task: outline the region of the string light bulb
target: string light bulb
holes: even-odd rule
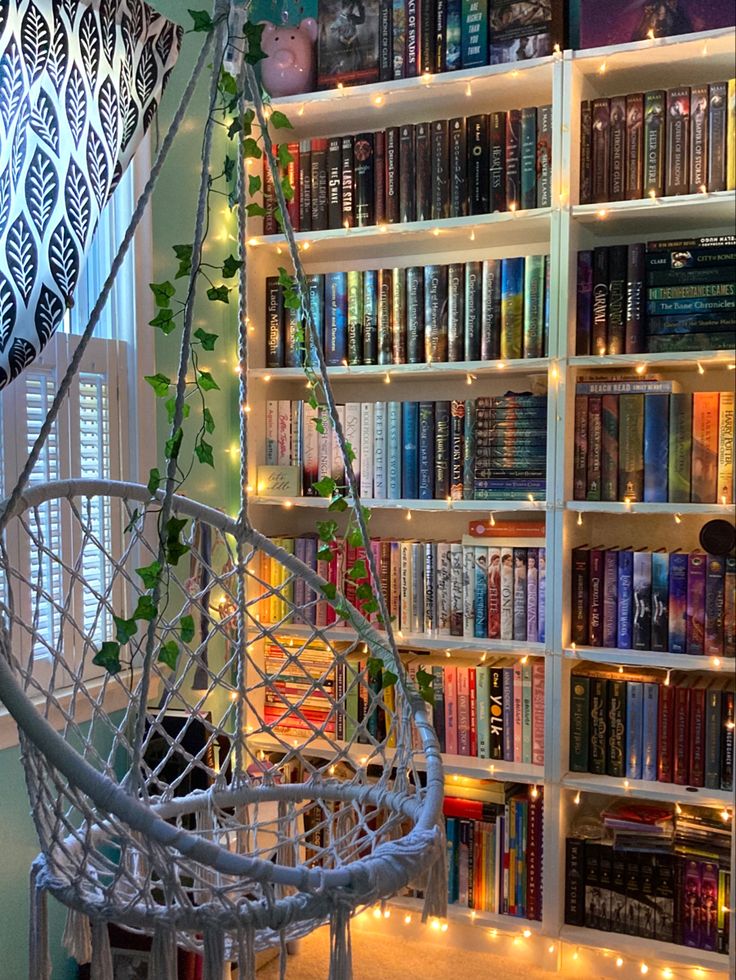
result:
[[[527,928],[523,930],[522,934],[524,938],[530,938],[532,934],[531,930]]]
[[[412,519],[412,515],[411,510],[407,510],[406,512],[406,516],[405,517],[406,521],[411,521]]]
[[[642,975],[644,975],[648,974],[649,970],[649,968],[647,964],[643,962],[640,967],[640,971]]]
[[[496,524],[495,516],[493,512],[492,511],[489,515],[489,522],[491,527],[494,527]]]
[[[697,365],[698,372],[701,376],[705,374],[705,370],[703,366],[700,361],[696,361]]]
[[[623,958],[619,955],[616,959],[615,964],[617,968],[621,968],[623,966],[624,962]]]
[[[679,513],[675,513],[674,518],[675,523],[679,525],[682,521],[682,517]]]
[[[582,526],[583,524],[583,520],[582,513],[583,512],[579,511],[577,516],[577,520],[576,522],[578,526]]]
[[[391,377],[389,372],[386,372],[385,376],[384,377],[384,384],[390,384],[391,382]]]
[[[581,802],[581,791],[577,791],[573,799],[574,805],[579,806]]]

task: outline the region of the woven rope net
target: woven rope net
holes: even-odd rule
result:
[[[79,960],[91,959],[94,980],[112,978],[107,922],[153,935],[150,975],[162,980],[176,976],[176,945],[204,953],[204,980],[223,980],[226,960],[238,960],[242,978],[253,977],[257,949],[284,943],[329,920],[332,931],[330,977],[350,977],[349,916],[412,883],[425,891],[425,913],[444,914],[444,843],[440,829],[443,780],[439,750],[424,702],[404,673],[384,603],[385,630],[379,630],[341,595],[325,598],[325,582],[299,560],[257,532],[247,515],[247,413],[241,413],[241,507],[237,520],[176,494],[171,460],[164,489],[154,494],[137,485],[77,480],[27,487],[33,453],[16,489],[0,507],[0,698],[18,722],[29,795],[42,852],[33,870],[30,977],[49,977],[44,897],[50,891],[71,909],[65,941]],[[158,611],[127,644],[124,668],[115,674],[100,669],[92,660],[145,596]],[[367,529],[307,300],[302,310],[317,376],[345,458],[350,500],[366,541]],[[137,570],[163,560],[162,530],[173,516],[181,521],[188,551],[151,590]],[[220,4],[218,25],[205,45],[176,119],[181,120],[197,77],[213,52],[216,77],[228,37],[227,4]],[[193,277],[183,328],[182,351],[172,432],[181,424],[196,283]],[[193,266],[202,247],[211,142],[211,123],[204,132],[202,174],[193,249]],[[239,330],[241,405],[247,401],[246,261],[242,261]],[[352,630],[353,641],[336,644],[313,611],[329,602]],[[265,151],[274,172],[278,174],[256,79],[247,64],[241,76],[264,132]],[[389,697],[365,670],[366,658],[378,661],[397,678]],[[288,218],[285,231],[302,297],[304,277]],[[106,297],[104,291],[79,348],[88,340]],[[167,645],[174,638],[179,649],[175,667],[168,665]],[[36,457],[54,421],[53,408],[34,452]],[[240,239],[245,240],[245,206],[240,195]],[[73,362],[56,402],[62,399],[76,368]],[[365,556],[374,581],[379,581],[370,548]],[[161,145],[164,156],[171,144],[172,132]],[[59,547],[57,529],[64,528],[64,548]]]

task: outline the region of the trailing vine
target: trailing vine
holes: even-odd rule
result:
[[[171,431],[164,448],[167,472],[175,471],[174,492],[181,487],[195,464],[194,458],[183,468],[180,459],[185,423],[190,418],[192,399],[200,406],[199,427],[193,434],[193,452],[197,463],[215,468],[215,450],[209,438],[217,425],[206,396],[221,388],[212,373],[201,366],[200,355],[214,351],[220,335],[199,328],[192,333],[189,354],[189,370],[180,422],[176,425],[176,381],[161,372],[144,377],[157,398],[163,401]],[[184,537],[188,521],[172,515],[163,523],[163,509],[158,514],[160,554],[164,557],[136,570],[144,589],[130,618],[114,616],[115,640],[104,642],[92,661],[114,675],[122,669],[121,650],[137,635],[140,624],[147,624],[149,634],[167,601],[171,570],[190,549]],[[194,268],[193,244],[172,245],[177,265],[171,279],[150,284],[157,312],[149,325],[167,337],[176,331],[195,299],[191,283],[204,278],[208,302],[229,305],[233,286],[227,284],[240,273],[241,260],[230,253],[215,264],[204,262],[201,250]],[[355,548],[371,548],[363,529],[370,519],[370,510],[352,498],[349,484],[327,476],[313,485],[317,493],[328,501],[327,510],[330,515],[347,514],[347,525],[341,536],[339,522],[332,516],[316,522],[319,544],[317,560],[335,563],[340,540]],[[217,101],[207,121],[223,129],[230,144],[238,140],[244,160],[264,160],[263,134],[251,107],[240,113],[241,93],[236,79],[219,64],[213,67],[218,72]],[[308,295],[296,275],[279,268],[285,308],[299,316],[296,336],[309,389],[308,404],[315,412],[312,422],[319,433],[325,434],[325,419],[334,425],[308,334],[311,325]],[[209,235],[211,200],[217,195],[225,198],[231,211],[238,206],[237,154],[226,153],[219,173],[208,177],[204,240]],[[374,616],[379,626],[386,627],[365,558],[359,557],[344,573],[355,586],[356,602],[365,616]],[[159,636],[158,661],[176,670],[181,645],[191,642],[196,632],[192,615],[181,616],[176,629]],[[242,37],[228,37],[228,45],[245,43],[242,55],[250,66],[265,58],[261,45],[263,26],[246,21]],[[288,165],[294,161],[284,141],[274,148],[279,174],[279,188],[286,203],[293,200],[295,191],[288,177]],[[262,190],[262,177],[248,173],[246,216],[265,217],[266,209],[255,198]],[[372,681],[381,680],[381,688],[393,686],[399,678],[379,658],[371,657],[366,664]],[[190,10],[193,32],[213,32],[220,22],[205,11]],[[325,583],[321,589],[340,617],[350,618],[351,610],[338,595],[335,583]],[[294,129],[286,114],[271,108],[267,95],[268,121],[274,131]],[[420,668],[415,679],[423,700],[434,701],[431,673]],[[156,466],[149,473],[147,488],[153,498],[168,480]],[[191,285],[183,299],[177,295],[177,282],[185,278]],[[278,202],[273,215],[282,230],[286,219]],[[142,516],[135,510],[126,532],[137,528]],[[351,465],[356,458],[352,445],[344,446]]]

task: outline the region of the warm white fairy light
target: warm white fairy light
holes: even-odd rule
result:
[[[496,524],[495,516],[493,512],[490,512],[489,516],[489,520],[490,526],[494,527]]]
[[[609,212],[605,209],[600,209],[596,212],[597,216],[600,220],[604,220],[607,216]]]
[[[555,952],[556,948],[554,944],[550,944],[548,947],[548,952],[549,954],[553,954]]]
[[[468,97],[472,97],[472,86],[470,82],[468,82],[465,89],[465,95]]]
[[[404,917],[404,924],[407,925],[411,924],[412,920],[412,916],[411,915],[407,913]]]
[[[647,964],[643,962],[640,967],[640,971],[642,975],[644,975],[648,974],[649,970],[649,968]]]
[[[583,512],[579,511],[577,517],[577,522],[576,522],[578,526],[582,526],[583,524],[583,518],[582,513]]]
[[[705,370],[703,366],[700,361],[696,361],[697,365],[698,372],[701,376],[705,374]]]
[[[405,516],[406,521],[411,521],[412,519],[412,514],[411,510],[407,510],[406,513],[406,518]]]
[[[384,97],[382,94],[378,94],[372,99],[374,106],[381,106],[384,102]]]
[[[643,375],[646,370],[646,364],[640,364],[636,366],[635,370],[638,375]]]
[[[615,962],[615,964],[617,968],[621,968],[623,965],[624,961],[622,957],[618,956]]]
[[[476,236],[475,229],[473,228],[470,233],[470,241],[472,242],[476,240]]]
[[[384,377],[384,383],[386,384],[390,384],[391,382],[391,377],[389,372],[386,372],[385,376]]]
[[[523,930],[522,934],[524,938],[530,938],[532,934],[531,930],[527,928]]]
[[[682,521],[682,517],[679,513],[675,513],[674,515],[674,519],[675,523],[679,525]]]
[[[598,72],[599,74],[603,74],[606,72],[607,68],[607,64],[604,60],[599,67]]]
[[[579,790],[575,795],[573,799],[573,801],[576,806],[580,805],[581,799],[581,793]]]
[[[433,227],[432,233],[435,237],[439,236],[440,232],[440,231],[439,227],[435,227],[434,229]]]

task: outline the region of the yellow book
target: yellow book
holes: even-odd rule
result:
[[[392,685],[383,689],[382,694],[383,699],[387,712],[386,722],[387,734],[387,748],[396,748],[396,732],[394,719],[395,713],[395,686]]]
[[[717,484],[717,502],[727,504],[734,503],[734,431],[735,397],[733,391],[725,391],[720,393],[719,406],[719,432],[718,455]]]
[[[732,190],[736,189],[736,78],[729,80],[728,85],[727,139],[726,144],[727,176],[727,189]]]

